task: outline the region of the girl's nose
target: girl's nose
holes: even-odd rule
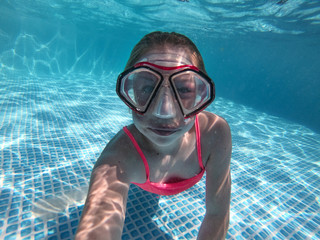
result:
[[[156,101],[153,108],[153,115],[159,118],[167,119],[172,118],[174,118],[176,115],[176,105],[174,102],[173,94],[169,87],[168,86],[164,86],[162,87],[161,87],[159,92],[156,97]]]

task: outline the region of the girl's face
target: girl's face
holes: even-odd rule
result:
[[[194,124],[195,117],[185,119],[181,111],[170,84],[168,80],[168,76],[166,73],[162,73],[164,80],[155,97],[152,101],[147,111],[142,115],[135,112],[132,113],[134,124],[139,131],[153,143],[159,146],[166,146],[174,144],[178,140],[182,138],[184,134],[190,130]],[[182,65],[195,65],[196,63],[192,62],[191,54],[181,48],[166,48],[156,49],[146,52],[138,62],[147,62],[167,67],[174,67]]]

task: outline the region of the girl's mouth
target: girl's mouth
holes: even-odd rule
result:
[[[168,136],[173,134],[177,132],[178,131],[179,131],[178,129],[162,128],[149,128],[149,130],[150,130],[158,135],[163,136]]]

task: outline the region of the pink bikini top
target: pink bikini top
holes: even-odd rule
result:
[[[201,151],[200,132],[199,128],[198,117],[196,116],[195,124],[196,130],[196,138],[197,146],[198,160],[201,170],[196,176],[186,179],[180,180],[176,182],[160,183],[151,182],[149,174],[149,166],[147,161],[142,151],[137,142],[129,130],[125,126],[123,129],[128,136],[131,140],[134,146],[141,157],[143,161],[145,167],[146,173],[146,183],[139,183],[131,182],[134,184],[147,191],[160,195],[172,195],[177,194],[193,186],[198,182],[199,182],[203,175],[205,170],[202,161]]]

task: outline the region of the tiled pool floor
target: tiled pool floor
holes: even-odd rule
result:
[[[106,144],[121,127],[130,123],[130,115],[124,105],[115,95],[114,86],[99,80],[78,77],[62,79],[20,79],[1,81],[0,86],[0,228],[0,239],[72,239],[76,230],[86,194],[90,172],[95,161]],[[226,118],[231,127],[233,137],[232,174],[232,195],[230,225],[227,239],[320,239],[320,204],[319,200],[320,184],[320,135],[303,126],[255,110],[219,97],[208,110],[216,113]],[[205,212],[204,198],[205,188],[205,178],[195,186],[176,196],[162,197],[142,191],[136,185],[130,188],[123,239],[195,239]]]

